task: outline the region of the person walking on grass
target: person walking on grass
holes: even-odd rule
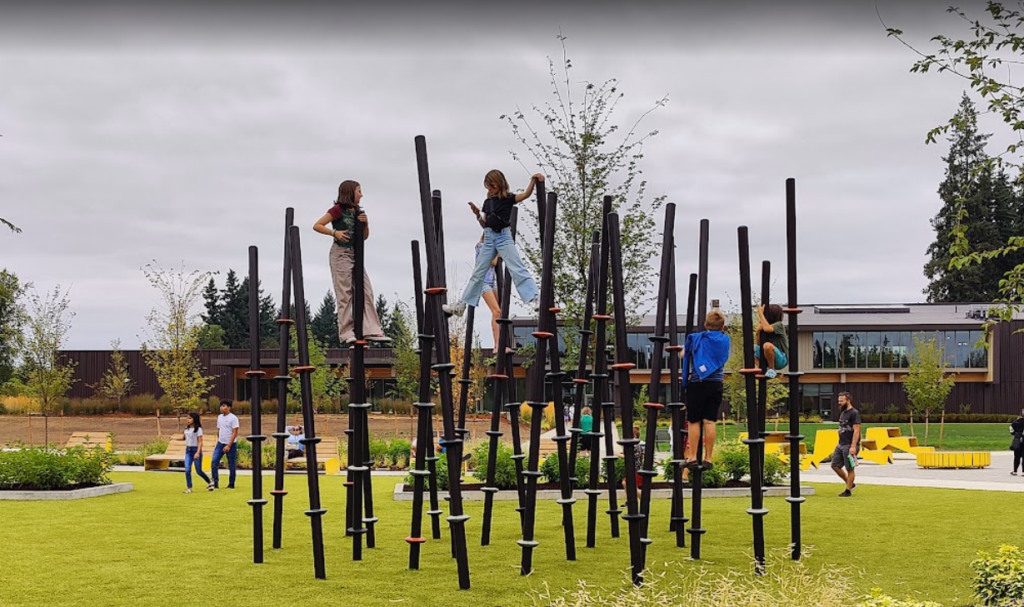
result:
[[[238,436],[240,424],[238,418],[231,411],[233,402],[223,398],[220,402],[220,414],[217,419],[218,441],[214,449],[212,461],[212,482],[207,486],[210,491],[219,488],[219,475],[218,470],[221,458],[226,454],[229,472],[229,480],[228,489],[234,489],[236,477],[237,447],[236,441]]]
[[[197,474],[210,486],[212,480],[202,471],[203,451],[203,431],[199,414],[193,412],[189,413],[190,419],[184,431],[186,447],[185,460],[185,474],[187,489],[183,492],[187,494],[192,493],[192,471],[193,465]]]
[[[1018,467],[1021,467],[1021,472],[1024,473],[1024,443],[1024,410],[1022,410],[1020,416],[1010,424],[1010,431],[1013,436],[1010,448],[1014,455],[1014,461],[1012,475],[1016,476],[1018,473]]]
[[[846,488],[838,497],[852,497],[852,491],[855,487],[855,471],[856,461],[861,435],[861,417],[859,411],[853,407],[851,396],[848,392],[841,392],[838,397],[838,401],[841,412],[839,418],[839,442],[832,455],[831,466],[838,476],[844,480]]]

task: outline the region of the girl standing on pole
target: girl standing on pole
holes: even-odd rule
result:
[[[444,312],[461,316],[465,311],[467,305],[477,306],[483,292],[486,274],[496,253],[500,254],[509,271],[521,298],[532,310],[536,310],[539,296],[536,284],[520,257],[510,230],[511,211],[514,205],[530,197],[536,183],[544,181],[544,175],[539,173],[532,176],[526,191],[513,195],[506,179],[501,171],[495,169],[487,172],[483,183],[488,195],[482,210],[473,203],[468,203],[481,226],[485,228],[483,244],[477,257],[474,271],[462,294],[459,303],[443,305]]]
[[[338,328],[341,344],[349,344],[356,341],[352,308],[354,255],[353,230],[360,224],[364,239],[369,238],[370,232],[367,216],[359,204],[363,196],[360,183],[347,179],[339,185],[337,201],[314,225],[314,231],[333,237],[329,258],[337,304]],[[364,301],[363,332],[365,337],[371,341],[382,342],[391,341],[384,334],[375,306],[372,286],[369,275],[364,272]]]

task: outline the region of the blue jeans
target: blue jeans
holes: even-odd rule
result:
[[[520,257],[509,228],[503,229],[500,233],[488,228],[484,232],[484,240],[481,247],[480,253],[476,258],[476,266],[462,294],[461,301],[472,306],[478,306],[484,287],[484,279],[496,252],[500,254],[505,265],[509,271],[520,297],[525,302],[531,301],[538,293],[537,285]]]
[[[208,484],[212,481],[202,470],[202,463],[203,459],[202,454],[197,455],[198,447],[187,447],[185,457],[185,471],[187,488],[191,489],[193,485],[192,482],[192,470],[193,464],[197,474]]]
[[[230,449],[225,451],[226,445],[218,441],[217,445],[215,446],[212,458],[212,481],[215,487],[219,487],[219,476],[218,471],[221,457],[226,454],[227,458],[229,473],[229,487],[233,487],[235,482],[236,475],[237,443],[233,443]]]

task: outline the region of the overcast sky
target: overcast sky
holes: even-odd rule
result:
[[[482,177],[491,167],[504,170],[515,188],[525,186],[529,173],[511,159],[510,150],[520,150],[501,114],[549,101],[548,56],[560,57],[559,31],[565,34],[576,80],[599,82],[615,76],[626,95],[615,116],[625,127],[666,94],[670,102],[646,118],[644,127],[661,131],[645,148],[643,167],[650,193],[676,201],[679,274],[695,270],[697,225],[703,216],[711,220],[710,297],[738,298],[736,225],[750,225],[752,266],[771,258],[780,274],[773,296],[780,301],[785,292],[784,180],[798,179],[800,297],[805,303],[922,302],[924,251],[934,236],[928,220],[936,213],[945,146],[924,145],[925,132],[954,113],[964,84],[953,76],[908,74],[913,53],[885,35],[871,1],[733,4],[728,9],[700,10],[660,2],[552,8],[552,3],[518,2],[490,8],[378,2],[373,12],[298,4],[284,12],[251,8],[181,9],[174,13],[139,12],[117,5],[0,11],[0,214],[23,228],[23,234],[0,233],[0,264],[42,290],[67,287],[76,316],[68,349],[105,349],[114,337],[134,349],[157,295],[139,268],[149,261],[203,271],[246,271],[248,245],[259,246],[264,286],[279,300],[284,208],[293,205],[301,228],[307,296],[314,308],[330,286],[327,238],[309,229],[330,205],[343,179],[360,181],[374,234],[367,244],[367,269],[379,294],[412,298],[409,240],[422,239],[413,137],[427,136],[433,187],[443,190],[449,276],[461,284],[470,272],[478,229],[464,203],[483,199]],[[882,17],[921,44],[937,31],[956,32],[959,26],[940,4],[878,0]]]

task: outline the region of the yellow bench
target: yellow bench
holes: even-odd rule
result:
[[[65,445],[65,449],[69,449],[75,447],[82,447],[86,449],[92,449],[100,446],[109,452],[113,450],[113,441],[110,433],[98,432],[73,432]]]
[[[973,468],[981,469],[991,465],[991,453],[985,452],[923,452],[916,455],[918,466],[924,468],[942,468],[946,469]]]
[[[168,442],[168,446],[164,453],[147,456],[144,461],[144,470],[153,470],[168,469],[172,463],[181,462],[184,466],[186,446],[183,434],[172,435]],[[203,435],[203,456],[202,469],[207,473],[211,472],[213,448],[216,444],[216,437],[212,435],[208,436]]]
[[[818,430],[816,434],[813,454],[809,456],[807,462],[812,462],[816,465],[830,460],[833,452],[839,443],[838,430]],[[893,464],[892,452],[878,447],[877,441],[870,439],[861,440],[858,457],[880,464]],[[812,464],[808,463],[802,463],[802,468],[806,470]]]
[[[879,448],[891,451],[898,450],[914,454],[934,452],[934,447],[925,447],[920,445],[916,437],[910,436],[903,436],[899,427],[871,427],[866,430],[865,438],[876,441]]]
[[[326,474],[339,474],[341,464],[339,456],[339,439],[336,437],[321,437],[321,441],[316,445],[317,457],[317,467],[323,466],[324,470]],[[306,460],[304,454],[302,456],[288,459],[285,464],[286,468],[291,467],[300,467],[305,468]]]
[[[790,444],[785,438],[787,432],[779,431],[781,432],[768,432],[764,438],[765,442],[765,453],[776,453],[783,464],[789,464]],[[817,468],[818,464],[812,457],[808,455],[806,443],[801,442],[799,447],[801,458],[801,469],[806,470],[813,466]],[[747,439],[748,433],[744,432],[739,434],[739,441]],[[831,456],[831,450],[828,455]]]

